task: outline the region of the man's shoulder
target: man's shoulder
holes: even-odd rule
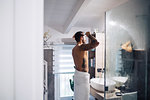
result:
[[[72,51],[75,51],[77,47],[76,45],[75,47],[73,47]]]
[[[73,52],[82,51],[80,49],[82,45],[77,45],[72,49]]]

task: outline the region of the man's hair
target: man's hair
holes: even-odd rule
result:
[[[82,31],[77,31],[79,32],[76,32],[74,36],[76,41],[76,42],[80,42],[80,37],[83,36],[84,36]]]

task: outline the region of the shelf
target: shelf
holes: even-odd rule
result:
[[[91,59],[95,58],[95,51],[89,51],[89,59]]]

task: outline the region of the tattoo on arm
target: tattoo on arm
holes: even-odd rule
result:
[[[85,58],[83,58],[83,61],[82,66],[84,72],[85,70]]]
[[[83,58],[82,68],[85,68],[85,59]]]
[[[80,50],[83,50],[84,51],[92,49],[99,45],[99,43],[93,36],[89,35],[88,36],[91,42],[87,44],[83,44],[80,46]]]

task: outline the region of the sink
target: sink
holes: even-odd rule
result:
[[[116,83],[116,87],[120,87],[122,85],[127,81],[128,77],[123,77],[120,76],[116,77],[112,77],[112,78]]]
[[[92,78],[90,81],[90,85],[95,89],[99,91],[104,92],[104,78]],[[116,82],[110,79],[106,79],[106,86],[108,87],[108,91],[114,91]]]

